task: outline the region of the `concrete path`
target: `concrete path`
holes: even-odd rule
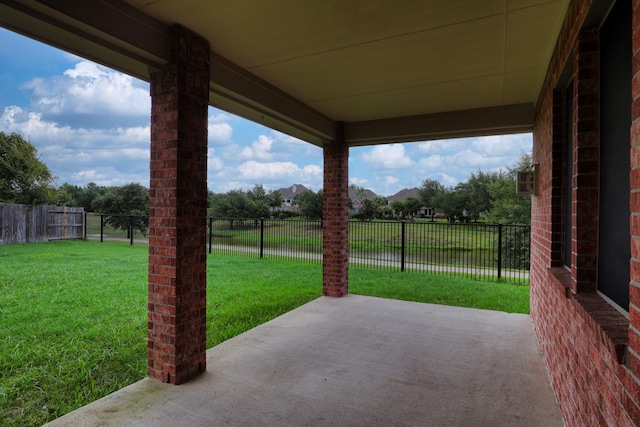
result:
[[[529,316],[350,295],[339,299],[322,297],[280,317],[210,349],[207,354],[207,372],[187,384],[173,387],[148,378],[54,421],[48,426],[331,426],[563,426],[563,421],[542,360]]]

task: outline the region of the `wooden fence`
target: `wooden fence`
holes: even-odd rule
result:
[[[76,208],[44,205],[34,206],[15,204],[6,204],[0,203],[0,244],[25,243],[43,242],[51,240],[74,239],[81,239],[85,237],[85,217],[83,208]]]

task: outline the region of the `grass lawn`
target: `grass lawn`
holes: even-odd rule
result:
[[[146,376],[146,347],[147,245],[67,241],[37,244],[0,246],[0,425],[35,426],[56,418]],[[272,260],[212,255],[208,264],[207,343],[210,347],[320,296],[321,290],[321,265]],[[385,272],[353,268],[350,272],[350,292],[359,294],[426,302],[525,313],[529,310],[529,287],[440,276],[416,272]]]

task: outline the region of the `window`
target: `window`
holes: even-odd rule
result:
[[[632,63],[631,65],[632,9],[630,0],[618,0],[614,6],[600,29],[600,169],[598,256],[598,291],[626,311],[629,307],[629,292],[630,228],[629,223],[630,209],[629,204],[631,99]]]

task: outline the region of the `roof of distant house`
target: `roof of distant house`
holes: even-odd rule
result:
[[[398,200],[401,201],[405,201],[408,197],[412,197],[419,198],[418,193],[418,189],[419,188],[415,187],[410,189],[406,189],[406,188],[401,190],[397,193],[391,196],[387,197],[388,201],[390,202]]]
[[[348,193],[348,197],[352,200],[357,201],[355,200],[360,201],[361,197],[357,190],[351,187],[349,187]],[[369,189],[365,189],[365,195],[363,199],[371,199],[378,196],[377,195],[377,194],[370,190]]]
[[[293,185],[287,188],[282,188],[277,190],[281,194],[284,199],[291,199],[295,197],[296,195],[305,191],[309,189],[304,186],[305,185],[299,184],[293,184]]]

